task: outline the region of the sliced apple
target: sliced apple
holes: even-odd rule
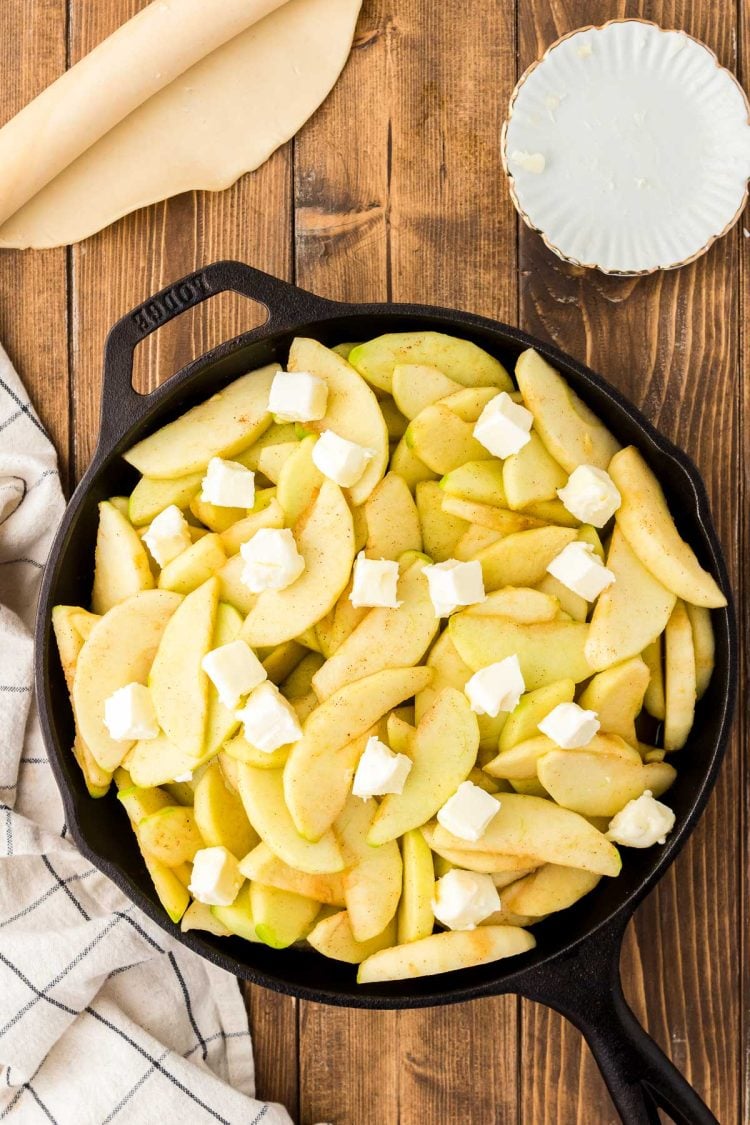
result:
[[[552,709],[560,704],[573,702],[575,694],[575,682],[569,678],[563,678],[538,689],[525,693],[514,710],[509,716],[500,734],[498,747],[501,754],[519,744],[538,735],[538,725]]]
[[[692,549],[681,537],[676,527],[659,482],[637,449],[630,445],[613,458],[609,471],[622,496],[622,503],[616,514],[617,524],[640,561],[662,585],[679,597],[693,604],[710,608],[726,606],[726,599],[712,576],[699,563]]]
[[[351,634],[367,615],[370,610],[366,607],[353,606],[350,597],[353,585],[350,579],[330,612],[320,619],[315,626],[315,631],[318,642],[324,656],[330,657]]]
[[[513,390],[513,385],[505,369],[500,362],[473,343],[447,334],[428,331],[392,333],[378,337],[354,348],[349,356],[349,361],[371,385],[392,394],[394,369],[404,364],[434,367],[444,375],[463,386],[490,386],[509,391]]]
[[[227,556],[231,557],[238,553],[242,544],[250,540],[259,529],[266,528],[274,528],[279,529],[284,527],[284,512],[275,494],[264,507],[247,515],[242,519],[233,524],[221,534],[222,545]]]
[[[428,655],[427,666],[432,674],[431,682],[415,696],[415,712],[416,722],[420,721],[432,706],[442,690],[449,687],[462,692],[473,671],[463,661],[454,646],[448,632],[444,631],[438,638]],[[498,737],[508,716],[503,713],[494,718],[487,715],[477,716],[480,736],[480,748],[487,746],[496,747]]]
[[[435,367],[408,363],[394,366],[392,378],[392,389],[393,397],[401,413],[408,419],[412,419],[425,407],[461,389],[461,384],[445,375]]]
[[[503,464],[503,481],[505,493],[510,509],[522,509],[531,504],[557,499],[557,490],[563,488],[567,482],[569,476],[550,454],[538,434],[532,430],[529,436],[529,440],[519,452],[506,458]]]
[[[509,619],[498,617],[482,617],[458,612],[450,619],[448,633],[462,659],[474,671],[512,655],[518,656],[527,690],[531,691],[562,679],[569,678],[578,683],[588,678],[593,673],[583,651],[589,628],[585,623],[558,621],[520,625]]]
[[[586,621],[589,611],[589,603],[583,598],[567,587],[552,575],[548,574],[537,584],[536,589],[553,597],[557,600],[561,611],[567,613],[573,620],[581,622]]]
[[[162,733],[155,739],[136,742],[128,754],[126,761],[133,783],[141,787],[159,786],[172,781],[175,777],[192,770],[195,764],[194,759]]]
[[[141,849],[142,858],[155,889],[159,900],[173,923],[178,923],[183,916],[190,903],[190,896],[186,886],[173,869],[162,863]]]
[[[330,696],[306,719],[302,739],[294,745],[284,771],[284,791],[289,812],[299,832],[309,839],[317,839],[328,830],[344,806],[355,768],[364,746],[356,741],[363,739],[383,715],[427,685],[433,675],[427,667],[386,669],[347,685]]]
[[[579,398],[555,369],[533,349],[528,349],[519,356],[515,367],[516,378],[526,406],[534,414],[534,427],[552,457],[569,474],[580,465],[592,465],[606,470],[614,454],[620,449],[620,445],[599,419]]]
[[[211,398],[191,409],[132,447],[123,457],[145,476],[156,479],[178,478],[204,469],[213,456],[231,458],[250,445],[268,428],[272,420],[267,408],[270,387],[279,365],[273,364],[242,376]]]
[[[475,762],[479,743],[479,731],[476,718],[464,694],[448,687],[440,693],[435,702],[419,723],[414,740],[413,764],[401,794],[389,794],[383,798],[368,837],[369,843],[375,846],[396,839],[410,829],[419,827],[432,817],[466,778]]]
[[[644,707],[647,712],[658,720],[663,722],[665,715],[664,675],[662,656],[662,637],[658,638],[646,647],[641,655],[650,672],[650,680],[644,696]]]
[[[129,498],[128,505],[128,518],[136,528],[147,525],[166,508],[173,505],[182,510],[186,509],[195,496],[200,492],[204,473],[200,471],[182,477],[160,480],[145,476],[140,479]]]
[[[343,870],[344,864],[336,839],[330,830],[326,831],[314,842],[304,838],[297,831],[285,801],[282,771],[258,769],[238,762],[237,773],[239,790],[249,821],[260,837],[277,856],[289,865],[309,874],[327,874]]]
[[[529,504],[525,510],[528,514],[534,516],[543,522],[571,528],[579,528],[580,522],[565,507],[559,499],[540,501]]]
[[[442,504],[444,513],[459,517],[471,524],[484,526],[504,536],[542,526],[543,522],[527,514],[464,500],[458,497],[444,496]]]
[[[544,579],[549,564],[564,548],[577,537],[575,530],[556,526],[534,528],[508,535],[489,547],[479,552],[475,557],[481,562],[486,590],[491,591],[507,586],[517,586],[534,587]]]
[[[211,647],[215,629],[220,588],[218,579],[212,578],[186,597],[170,619],[165,629],[149,675],[149,685],[159,724],[164,732],[181,750],[195,759],[200,759],[204,748],[208,708],[208,680],[200,664]]]
[[[387,743],[395,753],[402,753],[411,758],[414,750],[414,739],[416,732],[416,727],[404,719],[393,710],[387,717],[386,726]]]
[[[213,762],[205,769],[195,787],[193,811],[196,825],[207,847],[223,846],[238,859],[246,855],[258,842],[258,837],[248,820],[244,807],[238,795],[227,786],[218,762]]]
[[[179,595],[167,591],[152,590],[141,592],[112,608],[94,627],[78,658],[73,685],[73,705],[79,732],[100,767],[110,771],[117,768],[134,743],[112,739],[104,723],[104,703],[114,692],[132,682],[145,683],[165,627],[182,600]]]
[[[557,599],[532,588],[522,587],[507,587],[487,594],[485,601],[469,607],[464,611],[473,616],[490,617],[501,616],[512,620],[520,624],[532,624],[555,620],[560,608]]]
[[[445,475],[440,482],[440,487],[449,495],[473,503],[488,505],[505,509],[509,507],[503,483],[503,466],[501,461],[493,460],[468,461]]]
[[[594,608],[586,651],[592,667],[602,669],[637,655],[658,637],[665,627],[675,603],[675,595],[647,570],[632,549],[619,524],[613,530],[606,565],[615,575],[615,582],[601,594]]]
[[[441,400],[441,404],[449,409],[465,422],[475,424],[478,420],[485,407],[498,393],[497,388],[483,387],[467,387],[462,388]]]
[[[478,461],[490,459],[493,455],[473,437],[473,424],[465,421],[441,401],[423,409],[409,425],[404,440],[420,460],[436,473],[442,476],[461,466],[467,461]]]
[[[539,797],[506,793],[501,796],[501,808],[492,820],[481,840],[471,846],[473,850],[523,856],[526,866],[537,866],[543,863],[552,863],[579,868],[603,875],[616,876],[621,870],[621,861],[617,849],[581,815]],[[462,841],[438,825],[435,830],[435,845],[462,851]]]
[[[127,598],[141,591],[153,588],[155,584],[146,550],[135,529],[126,517],[108,501],[99,503],[99,522],[96,541],[92,607],[94,613],[101,615]]]
[[[257,603],[258,595],[251,592],[241,579],[246,563],[240,554],[233,554],[218,572],[216,576],[220,583],[220,597],[222,601],[230,605],[244,617],[251,612]]]
[[[712,675],[715,664],[715,642],[710,611],[704,607],[686,604],[686,609],[692,628],[696,670],[696,680],[697,698],[700,699],[706,691]]]
[[[364,942],[377,936],[395,916],[402,893],[402,861],[397,840],[392,840],[379,846],[371,846],[367,839],[377,810],[377,803],[373,800],[364,801],[351,795],[335,822],[334,830],[340,845],[346,866],[343,878],[347,911],[354,939]]]
[[[394,918],[389,922],[381,933],[365,942],[358,942],[354,937],[347,911],[343,910],[317,921],[313,929],[307,936],[308,944],[326,957],[352,964],[358,964],[374,953],[394,945],[396,941],[396,924]]]
[[[443,973],[490,963],[507,957],[519,955],[534,948],[536,941],[532,934],[520,927],[502,925],[480,927],[472,931],[448,931],[434,934],[417,941],[383,950],[370,956],[359,967],[357,982],[363,984],[412,978]]]
[[[325,478],[313,461],[312,454],[318,439],[317,434],[310,434],[297,444],[295,449],[285,461],[278,475],[277,500],[285,516],[285,522],[291,527],[314,500]]]
[[[477,524],[471,524],[454,546],[454,557],[460,561],[469,561],[477,557],[479,552],[499,541],[503,537],[503,533]]]
[[[291,750],[291,746],[283,746],[269,753],[260,750],[248,742],[241,733],[225,743],[223,753],[235,762],[241,762],[258,769],[269,770],[279,770],[286,764]]]
[[[398,911],[398,944],[404,944],[422,939],[432,933],[434,924],[432,905],[435,877],[432,855],[421,831],[414,829],[404,834],[402,841],[403,879],[403,891]]]
[[[241,888],[233,903],[227,907],[214,906],[210,908],[212,914],[230,933],[252,942],[260,941],[255,929],[250,900],[251,884],[247,881]]]
[[[615,755],[592,752],[588,749],[574,750],[560,750],[555,748],[537,761],[537,772],[540,782],[558,805],[586,816],[597,817],[612,817],[630,801],[640,796],[647,787],[642,762]]]
[[[578,701],[581,707],[595,711],[598,715],[602,731],[620,736],[632,745],[637,746],[635,722],[643,707],[644,697],[650,678],[650,672],[642,658],[638,656],[603,671],[592,678]]]
[[[299,894],[323,904],[344,907],[345,901],[343,877],[341,873],[325,874],[310,874],[296,870],[277,857],[264,842],[260,842],[240,861],[240,870],[248,879],[257,881],[263,884]]]
[[[393,451],[390,462],[390,469],[402,478],[413,494],[417,484],[423,480],[438,480],[438,474],[434,472],[418,457],[412,448],[407,444],[406,434],[399,441]]]
[[[411,550],[422,551],[422,536],[418,511],[408,486],[398,474],[390,471],[376,487],[364,505],[367,534],[365,553],[370,558],[396,560],[405,552]]]
[[[262,471],[261,462],[267,449],[279,445],[288,445],[298,440],[298,423],[280,423],[273,421],[254,442],[237,455],[235,459],[245,467],[254,471]]]
[[[352,504],[360,505],[368,498],[386,470],[389,455],[388,432],[376,398],[369,387],[347,361],[315,340],[296,337],[289,351],[288,371],[308,371],[325,380],[329,389],[326,413],[322,420],[305,424],[308,428],[318,433],[329,430],[372,451],[373,455],[360,479],[348,492]]]
[[[373,608],[336,651],[313,676],[313,687],[319,699],[325,699],[349,683],[377,672],[388,666],[409,667],[419,662],[436,634],[439,622],[435,615],[424,570],[426,562],[419,558],[400,577],[398,585],[398,599],[401,603],[398,609]]]
[[[241,635],[251,647],[275,645],[294,638],[317,621],[331,609],[348,581],[354,557],[354,537],[351,513],[340,487],[326,479],[313,503],[294,529],[298,550],[305,562],[305,569],[299,578],[284,590],[266,590],[258,596],[257,602],[246,618]]]
[[[212,913],[210,907],[197,901],[193,901],[182,916],[180,923],[180,929],[183,933],[195,930],[211,933],[215,936],[226,937],[231,936],[231,931],[220,922]]]
[[[591,872],[552,864],[546,864],[506,888],[502,896],[503,907],[513,913],[535,917],[544,916],[567,908],[595,888],[601,877]]]
[[[697,690],[697,679],[695,653],[692,627],[684,603],[678,600],[665,630],[665,711],[663,743],[666,752],[678,750],[684,746],[693,725]]]
[[[457,543],[468,529],[468,524],[464,518],[455,516],[444,510],[443,505],[444,494],[436,481],[427,481],[416,484],[416,504],[421,530],[421,534],[425,552],[436,562],[441,562],[454,557],[454,551]]]
[[[165,565],[160,574],[158,584],[160,588],[171,590],[184,595],[191,593],[226,565],[227,559],[220,535],[211,532],[200,539],[178,555],[175,559]]]
[[[228,507],[215,505],[205,500],[199,494],[191,500],[189,507],[190,512],[198,521],[212,532],[221,533],[247,515],[248,509],[241,507]]]
[[[256,933],[259,940],[272,948],[284,949],[306,937],[312,927],[320,908],[320,903],[295,893],[253,882],[250,886],[250,906]]]
[[[158,810],[145,817],[138,823],[138,837],[145,851],[156,860],[172,868],[193,860],[196,852],[203,847],[203,841],[197,826],[192,808],[172,805]]]

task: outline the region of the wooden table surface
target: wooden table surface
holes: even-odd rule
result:
[[[750,59],[750,8],[740,0],[517,0],[365,0],[351,59],[331,98],[302,132],[256,173],[220,195],[188,194],[134,215],[78,246],[41,253],[0,251],[0,336],[27,385],[59,450],[69,486],[92,457],[98,424],[102,346],[107,329],[123,313],[165,284],[219,257],[239,258],[332,298],[426,302],[471,310],[523,327],[587,362],[633,399],[660,428],[692,454],[706,477],[738,596],[748,569],[747,476],[747,252],[741,224],[699,261],[677,272],[636,279],[611,279],[562,264],[516,219],[501,171],[497,136],[516,77],[557,36],[580,25],[633,14],[683,28],[710,44],[723,64],[741,74]],[[398,1014],[336,1010],[247,988],[260,1094],[284,1101],[297,1122],[343,1125],[490,1125],[603,1125],[616,1119],[604,1087],[578,1033],[551,1012],[511,996],[448,1009]],[[746,766],[742,751],[747,723],[743,710],[715,794],[689,845],[630,927],[622,964],[628,998],[650,1031],[700,1091],[723,1125],[746,1122],[747,995]],[[138,9],[146,0],[3,0],[0,27],[3,121]],[[239,298],[224,297],[164,329],[140,349],[138,386],[151,388],[196,354],[261,320],[258,308]]]

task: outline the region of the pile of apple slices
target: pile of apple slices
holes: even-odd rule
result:
[[[432,332],[393,334],[331,350],[308,338],[293,341],[283,382],[277,364],[248,374],[134,446],[125,458],[141,475],[130,496],[101,503],[91,609],[58,605],[52,618],[76,721],[75,754],[92,797],[103,797],[113,779],[160,900],[175,924],[284,948],[301,942],[331,958],[359,965],[361,983],[443,972],[521,953],[535,945],[528,927],[571,905],[622,868],[616,843],[642,848],[663,841],[675,818],[659,800],[676,776],[666,756],[684,746],[714,665],[710,609],[727,603],[678,532],[658,482],[635,447],[623,448],[549,364],[531,349],[518,357],[514,382],[500,363],[473,343]],[[270,411],[277,390],[287,413]],[[355,569],[370,574],[361,591]]]

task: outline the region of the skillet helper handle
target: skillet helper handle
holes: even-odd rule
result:
[[[601,1071],[623,1125],[659,1125],[658,1106],[678,1125],[720,1125],[714,1115],[667,1056],[639,1023],[626,1001],[621,984],[619,964],[626,919],[589,938],[562,962],[556,960],[553,968],[534,971],[521,991],[527,998],[538,1001],[560,1012],[582,1032]]]
[[[122,317],[112,328],[105,344],[100,434],[103,441],[114,441],[145,413],[152,394],[161,392],[166,384],[150,394],[137,393],[132,385],[133,359],[136,347],[151,334],[180,315],[211,297],[231,290],[265,306],[269,317],[257,331],[267,333],[324,317],[335,304],[239,261],[226,260],[211,264],[165,288]]]

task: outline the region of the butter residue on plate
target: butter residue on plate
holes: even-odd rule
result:
[[[638,273],[678,267],[700,255],[738,219],[747,197],[747,181],[750,174],[750,104],[735,78],[706,46],[684,33],[639,20],[623,20],[576,31],[553,44],[520,80],[514,92],[502,138],[502,153],[515,205],[527,224],[540,231],[546,243],[562,258],[611,273]]]

